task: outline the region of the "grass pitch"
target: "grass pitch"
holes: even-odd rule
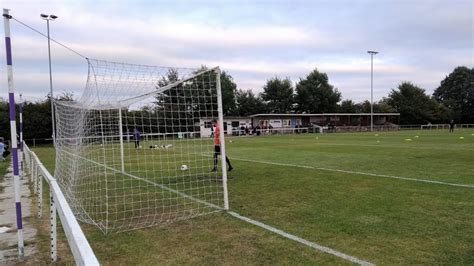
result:
[[[226,149],[235,170],[229,174],[229,190],[231,210],[316,243],[377,264],[474,264],[474,186],[474,130],[460,130],[452,133],[437,131],[415,131],[337,134],[313,134],[228,138]],[[98,258],[104,264],[343,264],[348,262],[334,256],[322,253],[231,217],[223,212],[162,226],[104,236],[98,229],[87,225],[82,226]],[[54,168],[54,150],[50,147],[39,147],[34,150],[51,172]],[[426,181],[438,181],[446,184],[434,184]]]

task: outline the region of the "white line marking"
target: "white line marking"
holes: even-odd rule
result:
[[[282,236],[291,240],[295,241],[322,252],[330,254],[349,261],[355,263],[366,266],[370,266],[374,265],[374,264],[340,252],[330,248],[323,246],[317,244],[294,235],[285,232],[276,228],[257,221],[244,216],[242,216],[235,212],[231,211],[227,211],[227,213],[234,217],[262,228]],[[223,208],[214,204],[206,202],[202,200],[193,197],[184,193],[155,182],[123,172],[121,171],[78,155],[63,151],[68,154],[98,165],[118,173],[123,174],[132,178],[140,180],[147,183],[152,184],[161,188],[206,205],[210,207],[214,208],[218,210],[224,210]]]
[[[411,146],[405,145],[401,143],[399,146],[380,144],[368,144],[336,143],[327,143],[319,141],[316,141],[313,143],[297,142],[303,140],[311,140],[309,139],[292,139],[292,142],[286,141],[278,142],[278,144],[302,145],[305,146],[309,145],[322,146],[344,146],[367,147],[379,147],[384,148],[405,149],[409,149],[432,150],[440,150],[447,151],[445,150],[454,151],[474,151],[474,149],[464,148],[441,148],[437,147],[415,146]],[[257,142],[275,143],[274,141],[266,140],[260,140]],[[381,141],[384,142],[383,138]]]
[[[322,252],[330,254],[357,264],[364,265],[374,265],[374,264],[340,252],[335,250],[309,241],[294,235],[290,234],[278,229],[260,222],[238,214],[232,211],[228,211],[229,214],[234,217],[262,228],[294,241],[298,242],[312,248]]]
[[[419,182],[436,184],[460,187],[470,188],[474,188],[474,185],[452,183],[439,181],[420,179],[405,177],[389,175],[369,173],[354,171],[335,169],[330,168],[316,167],[301,165],[283,163],[255,160],[236,158],[231,158],[232,160],[236,160],[250,162],[265,164],[294,167],[310,169],[328,171],[345,173],[362,175],[378,177],[383,177],[411,181]]]

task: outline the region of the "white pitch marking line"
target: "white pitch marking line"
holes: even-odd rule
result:
[[[336,169],[328,168],[316,167],[301,165],[282,163],[255,160],[236,158],[232,158],[232,160],[236,160],[250,162],[283,166],[296,167],[310,169],[328,171],[345,173],[362,175],[378,177],[383,177],[411,181],[419,182],[436,184],[460,187],[470,188],[474,188],[474,185],[463,184],[451,183],[439,181],[420,179],[405,177],[389,175],[369,173],[354,171]]]
[[[340,252],[335,250],[315,243],[283,231],[271,226],[265,224],[260,222],[238,214],[232,211],[228,211],[229,214],[234,217],[262,228],[282,236],[288,239],[295,241],[322,252],[330,254],[357,264],[362,265],[374,265],[374,264],[346,254]]]
[[[317,142],[309,144],[310,145],[321,146],[345,146],[368,147],[373,147],[390,148],[409,149],[432,150],[440,150],[447,151],[445,150],[454,151],[474,151],[474,149],[456,148],[439,148],[435,147],[415,146],[409,146],[407,145],[399,146],[380,144],[354,144],[336,143],[332,143]],[[304,145],[308,145],[307,143],[298,142],[298,139],[293,139],[293,142],[287,142],[289,141],[282,142],[278,142],[281,144]],[[275,143],[272,141],[262,140],[260,142]],[[302,139],[305,140],[307,139]]]

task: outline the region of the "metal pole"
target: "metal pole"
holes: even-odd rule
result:
[[[371,56],[371,116],[370,114],[371,120],[371,133],[373,130],[373,56],[377,54],[379,52],[373,51],[367,51]]]
[[[373,130],[373,53],[371,53],[371,133]]]
[[[20,184],[18,157],[17,137],[16,126],[16,113],[15,104],[14,87],[13,76],[12,57],[10,33],[10,28],[9,19],[13,18],[9,14],[9,9],[3,9],[5,40],[6,56],[9,98],[9,110],[11,134],[11,143],[12,153],[15,199],[16,217],[18,240],[18,254],[20,259],[23,259],[24,255],[23,229],[22,220]]]
[[[23,105],[22,94],[20,94],[19,116],[19,129],[20,135],[19,133],[20,139],[20,151],[19,155],[20,165],[20,176],[23,177],[24,175],[24,162],[23,137]]]
[[[123,137],[122,119],[121,106],[119,109],[119,131],[120,145],[120,149],[121,167],[121,171],[124,172],[125,172],[124,165],[124,154]]]
[[[51,109],[52,129],[53,145],[57,144],[56,143],[56,136],[55,123],[55,119],[53,101],[54,97],[53,92],[52,71],[51,60],[50,38],[50,29],[49,25],[50,19],[46,19],[47,25],[47,30],[48,46],[48,50],[49,68],[50,88],[50,93]]]
[[[224,209],[229,210],[228,192],[227,185],[227,171],[225,145],[224,133],[223,120],[223,110],[222,97],[220,77],[221,75],[220,69],[217,69],[216,72],[217,101],[218,105],[218,121],[220,128],[220,134],[219,139],[220,137],[221,158],[222,176],[223,189],[224,203]]]

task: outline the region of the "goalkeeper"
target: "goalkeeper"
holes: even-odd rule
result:
[[[214,151],[214,167],[212,170],[213,172],[217,171],[218,154],[219,156],[221,152],[220,141],[220,127],[218,121],[214,119],[213,122],[215,125],[215,132]],[[226,155],[225,159],[228,166],[228,170],[229,172],[232,171],[233,167],[232,167],[230,162],[227,156]]]

